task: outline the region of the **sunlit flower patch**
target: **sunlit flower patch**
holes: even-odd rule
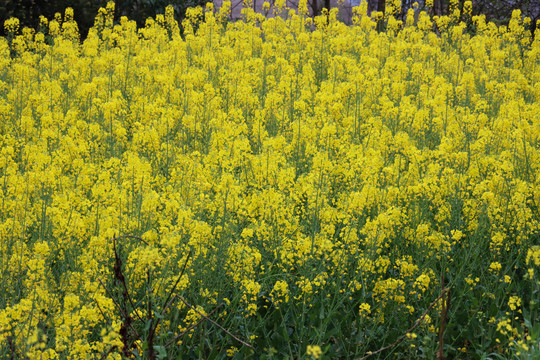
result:
[[[87,39],[81,44],[71,8],[51,19],[41,19],[40,31],[21,29],[16,18],[4,23],[8,37],[0,39],[0,354],[32,359],[99,358],[255,358],[403,358],[433,357],[441,350],[447,357],[476,358],[481,354],[538,354],[540,239],[540,35],[528,31],[530,21],[515,10],[507,27],[488,23],[483,16],[471,17],[470,1],[461,6],[453,0],[450,16],[431,18],[429,9],[412,8],[403,21],[396,19],[401,2],[389,0],[386,14],[367,15],[366,1],[355,9],[351,27],[337,21],[337,9],[311,20],[304,0],[298,13],[277,2],[269,19],[245,6],[242,21],[228,22],[230,6],[189,9],[183,24],[177,24],[171,7],[141,28],[125,17],[114,22],[114,3],[100,9]]]

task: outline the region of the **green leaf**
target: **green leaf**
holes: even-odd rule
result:
[[[157,359],[163,359],[167,358],[167,352],[165,346],[159,345],[160,346],[157,345],[153,346],[154,349],[157,353]]]

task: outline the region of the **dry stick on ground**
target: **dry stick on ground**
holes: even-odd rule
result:
[[[411,333],[415,328],[419,326],[425,317],[428,313],[435,305],[438,301],[444,297],[448,290],[444,288],[442,291],[441,295],[434,300],[419,319],[415,323],[411,328],[406,331],[406,333],[399,338],[393,343],[374,352],[370,352],[364,356],[356,360],[360,360],[365,359],[371,356],[386,350],[392,348],[397,345],[407,337],[407,334]]]
[[[191,305],[182,297],[178,295],[176,296],[189,307],[196,312],[201,316],[210,322],[217,326],[233,338],[244,345],[252,349],[254,348],[248,343],[240,339],[226,329],[210,318],[199,311]]]

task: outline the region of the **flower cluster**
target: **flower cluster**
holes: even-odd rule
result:
[[[521,341],[538,318],[529,319],[539,286],[540,182],[540,31],[533,37],[519,11],[514,12],[508,27],[487,23],[484,16],[471,17],[470,2],[452,1],[451,16],[434,18],[415,6],[403,22],[396,20],[401,1],[387,1],[388,13],[368,15],[365,1],[355,8],[352,27],[337,21],[337,8],[314,19],[287,9],[285,1],[275,2],[273,18],[257,14],[248,5],[243,11],[244,21],[228,22],[230,6],[189,9],[181,25],[175,20],[172,6],[141,28],[126,18],[114,21],[114,2],[100,9],[86,40],[81,44],[71,8],[49,20],[43,18],[38,30],[20,29],[16,18],[5,22],[8,37],[0,39],[0,258],[3,281],[0,285],[0,354],[14,351],[31,358],[118,358],[125,351],[119,295],[112,292],[114,283],[113,260],[116,253],[122,255],[136,320],[174,289],[204,312],[225,304],[218,317],[229,331],[289,357],[322,356],[321,347],[310,345],[315,338],[329,357],[356,357],[395,341],[418,319],[446,286],[454,298],[449,318],[469,318],[498,334],[498,342]],[[168,307],[154,336],[166,344],[185,331],[177,349],[204,357],[243,354],[237,342],[212,324],[204,335],[192,327],[202,320],[197,311],[176,305]],[[432,312],[408,340],[437,339],[438,313]],[[479,331],[449,328],[453,348],[465,349]],[[144,241],[121,237],[116,250],[110,239],[120,234],[139,235]],[[494,340],[485,338],[485,352],[498,347]],[[292,344],[276,351],[275,344]]]

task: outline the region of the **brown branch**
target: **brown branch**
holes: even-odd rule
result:
[[[101,279],[101,278],[98,277],[98,280],[100,283],[104,288],[106,293],[111,299],[115,305],[116,306],[119,308],[122,313],[121,315],[124,316],[125,314],[118,303],[109,291],[108,289]]]
[[[419,326],[428,313],[443,296],[447,293],[448,289],[443,289],[441,295],[434,300],[429,306],[423,314],[415,323],[411,328],[406,331],[406,333],[399,338],[393,343],[376,351],[367,353],[367,354],[357,360],[365,359],[371,356],[386,350],[392,348],[397,345],[407,337],[407,334],[411,333],[415,329]]]
[[[142,238],[136,236],[130,235],[121,235],[112,239],[113,243],[113,247],[115,256],[115,262],[114,269],[115,279],[122,284],[124,290],[122,294],[125,300],[126,298],[134,310],[137,309],[136,308],[129,294],[126,283],[125,278],[122,272],[121,265],[122,267],[122,262],[117,252],[116,245],[116,240],[122,238],[133,238],[138,239],[148,245]],[[135,311],[137,317],[138,317],[141,322],[144,322],[139,315],[137,311]]]
[[[240,339],[226,329],[222,326],[199,311],[191,305],[182,297],[178,295],[176,296],[189,307],[196,312],[201,316],[218,327],[225,332],[230,336],[239,342],[248,347],[252,349],[254,348],[248,343]]]
[[[29,359],[28,356],[21,352],[17,353],[17,350],[15,345],[13,341],[13,337],[14,336],[10,335],[7,337],[10,353],[11,351],[10,358],[8,359],[13,360],[18,359],[22,359],[26,360]]]
[[[129,315],[127,314],[126,314],[120,306],[111,295],[107,288],[104,284],[100,278],[98,278],[98,280],[105,289],[107,294],[109,295],[113,302],[118,308],[121,312],[121,314],[123,317],[127,317]],[[140,336],[134,327],[130,324],[130,326],[134,332],[137,337],[140,338]]]
[[[437,360],[445,360],[443,351],[444,339],[444,334],[446,326],[447,319],[447,315],[450,304],[450,292],[451,291],[447,290],[443,299],[442,308],[441,323],[439,327],[439,346],[437,356]]]
[[[232,17],[232,11],[238,7],[240,5],[244,6],[243,5],[243,1],[240,1],[237,3],[233,6],[232,5],[230,9],[231,15]]]
[[[15,360],[16,348],[11,335],[7,337],[9,348],[11,353],[10,358],[11,360]]]
[[[100,278],[98,278],[98,280],[104,288],[106,292],[110,297],[115,305],[120,311],[122,316],[125,318],[128,316],[123,310],[120,306],[111,295],[106,287]],[[107,317],[105,315],[99,304],[95,298],[93,298],[93,299],[97,306],[104,319]],[[133,326],[131,323],[129,325],[136,336],[136,337],[140,339],[141,338],[137,331]],[[113,346],[110,350],[105,356],[112,352],[116,347],[117,346]],[[131,348],[135,341],[136,340],[132,340],[130,345],[130,349]]]
[[[122,260],[121,260],[116,247],[116,237],[113,238],[113,245],[115,260],[113,268],[114,272],[114,280],[122,285],[123,289],[122,293],[123,303],[119,307],[125,314],[122,325],[120,329],[119,333],[122,339],[123,344],[124,344],[122,352],[125,357],[129,356],[130,349],[132,348],[134,343],[128,335],[128,328],[133,328],[132,321],[133,323],[133,319],[129,313],[127,307],[127,303],[130,303],[137,316],[142,321],[141,317],[138,314],[129,294],[126,283],[125,278],[122,271]]]
[[[95,297],[91,298],[93,299],[97,306],[99,311],[101,314],[104,320],[105,318],[106,320],[106,317],[97,300]]]

